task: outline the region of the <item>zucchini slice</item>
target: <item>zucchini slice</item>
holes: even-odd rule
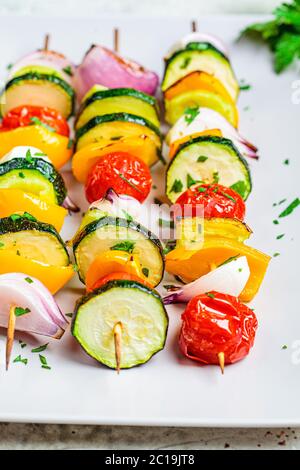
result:
[[[121,368],[126,369],[143,364],[150,360],[153,355],[163,349],[166,341],[168,326],[168,316],[162,301],[158,293],[137,282],[120,280],[109,282],[101,288],[80,299],[76,304],[74,317],[72,323],[72,334],[88,354],[99,362],[111,368],[116,368],[113,328],[120,321],[122,325],[122,337]]]
[[[27,104],[54,108],[66,118],[73,114],[75,103],[75,93],[72,87],[64,80],[56,74],[40,73],[33,71],[13,78],[6,84],[1,99],[1,114],[4,115],[10,110],[16,107]]]
[[[82,103],[75,126],[76,129],[80,128],[93,118],[97,116],[101,116],[106,114],[121,113],[128,113],[140,116],[151,122],[154,126],[159,127],[160,125],[158,117],[158,108],[156,99],[140,91],[130,88],[115,88],[117,89],[97,90]]]
[[[84,284],[87,271],[94,259],[103,252],[114,249],[121,249],[132,253],[138,255],[141,263],[141,268],[147,270],[149,283],[154,286],[158,285],[163,276],[164,270],[164,259],[162,245],[156,236],[147,229],[136,222],[121,218],[109,217],[103,217],[86,225],[75,237],[72,243],[76,262],[80,279]]]
[[[50,265],[59,266],[68,266],[70,262],[69,256],[64,243],[57,231],[52,225],[44,223],[38,221],[28,214],[24,215],[14,214],[12,216],[0,219],[0,236],[1,250],[5,250],[26,258]]]
[[[83,126],[76,131],[77,146],[75,150],[79,150],[87,145],[94,143],[100,142],[103,140],[114,142],[124,137],[146,136],[150,138],[155,146],[156,152],[161,152],[162,138],[159,129],[146,119],[129,113],[113,113],[94,117]]]
[[[227,90],[234,101],[237,99],[239,91],[239,86],[234,74],[230,63],[227,57],[221,52],[209,43],[201,42],[190,42],[185,48],[174,53],[166,62],[164,76],[162,84],[162,91],[165,91],[176,82],[188,74],[195,71],[201,71],[212,75],[220,81]]]
[[[41,199],[48,203],[61,205],[63,203],[67,193],[66,187],[63,179],[53,165],[42,158],[33,158],[29,159],[21,158],[14,158],[1,164],[0,165],[0,189],[6,188],[15,189],[19,189],[36,195]]]
[[[166,192],[171,202],[175,202],[180,195],[194,183],[203,182],[211,183],[218,182],[222,185],[233,188],[237,192],[246,200],[251,190],[251,179],[248,165],[237,149],[233,144],[231,140],[221,137],[215,136],[200,136],[191,139],[180,146],[168,167],[166,177]],[[204,156],[208,158],[204,161],[198,158]]]

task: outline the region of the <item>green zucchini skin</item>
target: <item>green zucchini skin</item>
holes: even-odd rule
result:
[[[71,111],[69,117],[74,114],[75,106],[75,92],[71,85],[70,85],[64,80],[60,77],[56,75],[52,75],[44,73],[34,72],[28,72],[28,73],[15,77],[8,81],[4,87],[4,91],[7,91],[11,86],[17,85],[23,81],[29,80],[34,81],[34,80],[39,81],[47,81],[59,86],[66,92],[70,98],[71,104]]]
[[[73,252],[76,261],[76,250],[80,243],[86,236],[100,228],[108,225],[112,225],[122,227],[136,231],[141,233],[147,238],[151,240],[154,245],[158,248],[162,261],[162,276],[164,271],[165,265],[165,260],[163,252],[163,248],[161,243],[159,239],[150,231],[136,222],[121,218],[109,217],[103,217],[98,220],[92,222],[86,225],[77,235],[73,241]],[[84,284],[84,280],[81,276],[79,271],[78,274],[80,279]]]
[[[198,136],[191,139],[181,144],[178,148],[174,156],[167,167],[165,184],[167,188],[167,178],[168,172],[176,160],[176,158],[182,150],[188,147],[193,144],[203,142],[208,142],[227,146],[235,153],[237,158],[241,161],[247,171],[249,184],[249,191],[247,196],[245,199],[245,201],[251,192],[252,188],[252,182],[251,175],[248,163],[240,153],[231,140],[223,137],[215,136]]]
[[[175,58],[183,52],[188,50],[191,51],[197,51],[201,52],[205,51],[210,50],[218,54],[219,55],[229,63],[231,63],[230,62],[227,56],[222,52],[210,43],[204,42],[191,42],[187,44],[185,48],[178,50],[170,57],[166,60],[165,65],[166,68]]]
[[[36,158],[29,160],[22,158],[15,158],[2,164],[0,162],[0,177],[14,170],[28,170],[37,171],[43,175],[53,186],[56,196],[58,205],[61,205],[64,201],[67,194],[67,190],[63,179],[59,172],[55,168],[51,163],[46,161],[41,158]]]
[[[158,106],[157,101],[154,97],[142,92],[132,88],[114,88],[116,89],[100,90],[96,91],[82,103],[81,109],[79,110],[79,114],[88,106],[95,101],[100,100],[107,98],[123,96],[128,96],[136,98],[145,102],[149,104],[157,109]]]
[[[89,121],[83,126],[76,131],[76,138],[77,140],[93,128],[100,124],[103,124],[108,122],[119,121],[124,121],[148,127],[150,129],[159,136],[160,140],[162,140],[162,136],[160,130],[154,125],[149,121],[139,116],[127,113],[114,113],[95,117]]]
[[[54,236],[62,246],[70,263],[70,258],[68,253],[64,242],[54,226],[46,223],[41,222],[37,220],[31,220],[21,215],[15,220],[11,217],[0,218],[0,236],[9,233],[13,233],[25,231],[32,231],[43,232],[48,233]]]
[[[128,368],[137,367],[147,363],[156,354],[160,351],[164,349],[167,337],[169,325],[169,318],[165,307],[162,301],[160,294],[155,290],[149,288],[143,284],[139,283],[135,281],[127,280],[114,280],[112,281],[108,281],[106,284],[99,288],[94,290],[86,295],[77,300],[74,313],[71,324],[71,333],[76,339],[79,343],[83,350],[89,355],[90,355],[79,341],[76,335],[75,329],[76,321],[79,309],[83,305],[96,296],[98,296],[112,289],[118,287],[132,289],[137,289],[156,298],[160,302],[165,316],[166,324],[166,328],[164,341],[159,349],[148,358],[144,363],[138,363],[135,365]],[[103,362],[100,363],[110,369],[116,369]],[[126,369],[126,367],[122,367],[122,369]],[[94,359],[99,362],[95,357]]]

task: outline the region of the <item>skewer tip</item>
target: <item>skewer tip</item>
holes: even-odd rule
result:
[[[48,51],[50,38],[50,34],[48,33],[47,33],[44,38],[44,44],[43,49],[44,51]]]
[[[118,28],[114,28],[114,33],[113,31],[114,39],[114,50],[117,54],[119,51],[119,30]]]
[[[122,324],[121,322],[117,322],[114,327],[113,329],[114,339],[115,349],[116,365],[116,369],[118,375],[120,373],[121,353],[122,330]]]
[[[13,304],[10,308],[9,314],[7,331],[6,346],[6,371],[8,371],[10,360],[13,344],[14,340],[15,326],[15,319],[16,321],[15,312],[15,307]]]
[[[196,32],[197,32],[198,28],[197,29],[197,24],[196,20],[192,20],[191,23],[191,29],[193,33]]]
[[[218,355],[219,364],[221,371],[222,375],[224,374],[225,362],[225,356],[224,352],[219,352]]]

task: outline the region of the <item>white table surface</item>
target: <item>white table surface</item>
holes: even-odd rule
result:
[[[98,426],[50,425],[0,423],[0,449],[90,449],[223,449],[300,449],[300,429],[227,429],[175,428]],[[0,14],[72,16],[127,14],[141,16],[174,16],[187,15],[200,18],[201,14],[228,13],[268,13],[280,2],[273,0],[215,0],[208,2],[199,2],[199,0],[189,0],[185,2],[178,0],[97,0],[63,0],[43,0],[0,0]]]

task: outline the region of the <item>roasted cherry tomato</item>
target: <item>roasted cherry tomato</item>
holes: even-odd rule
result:
[[[46,107],[25,105],[17,107],[9,111],[4,117],[1,124],[1,130],[6,131],[21,127],[42,123],[54,131],[61,135],[68,137],[70,133],[68,123],[56,110]]]
[[[184,216],[184,205],[191,205],[191,214],[189,211],[189,216],[197,216],[197,207],[202,206],[204,211],[204,217],[210,218],[213,217],[219,217],[236,218],[243,221],[245,214],[245,204],[240,195],[230,188],[217,184],[203,184],[199,185],[195,185],[188,189],[178,198],[176,202],[180,207],[174,210],[175,216]]]
[[[219,352],[224,354],[225,364],[233,363],[242,359],[247,355],[254,342],[257,325],[257,320],[254,312],[235,297],[215,292],[195,296],[188,304],[182,316],[183,322],[180,335],[180,347],[184,355],[194,360],[207,364],[219,364]]]
[[[120,272],[116,272],[108,275],[100,279],[95,283],[91,289],[88,289],[88,291],[91,291],[101,287],[110,281],[117,280],[129,280],[138,282],[145,285],[150,288],[152,287],[147,283],[147,282],[135,275],[130,274],[128,273]]]
[[[135,198],[141,202],[145,200],[151,190],[152,180],[149,168],[143,161],[136,157],[124,152],[115,152],[103,156],[98,161],[91,169],[88,176],[85,189],[87,200],[91,203],[104,197],[108,189],[112,188],[119,194],[126,194]]]

